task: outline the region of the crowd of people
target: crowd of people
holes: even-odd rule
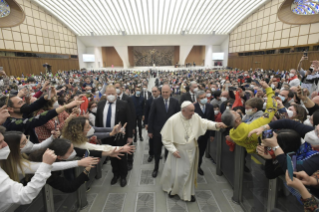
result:
[[[201,166],[207,143],[215,141],[215,131],[225,128],[226,142],[232,152],[236,144],[245,148],[251,159],[250,166],[243,168],[254,176],[254,193],[261,196],[268,179],[273,179],[281,175],[285,175],[288,188],[304,206],[305,211],[316,211],[318,207],[316,199],[318,195],[319,159],[319,94],[317,85],[319,80],[319,61],[313,61],[311,67],[302,67],[303,57],[295,70],[241,70],[237,69],[219,70],[200,69],[171,71],[148,70],[144,71],[128,71],[124,70],[112,71],[60,71],[55,74],[45,74],[25,76],[11,76],[2,70],[0,106],[0,194],[0,211],[7,209],[11,203],[28,204],[33,200],[46,183],[63,192],[74,192],[88,179],[91,168],[97,164],[102,157],[110,158],[113,175],[110,184],[114,185],[119,182],[122,187],[126,186],[128,173],[133,167],[135,145],[143,141],[142,129],[147,130],[149,147],[148,163],[155,162],[152,177],[156,178],[160,173],[162,189],[171,197],[178,195],[181,200],[196,202],[195,191],[197,176],[205,174]],[[294,177],[290,176],[287,170],[287,155],[295,158]],[[78,166],[86,167],[79,176],[75,176],[67,170]],[[261,164],[256,158],[256,153],[266,159],[265,165]],[[261,211],[261,206],[254,202],[254,211]],[[163,169],[160,169],[160,159],[165,160]],[[155,78],[155,85],[150,84],[150,78]],[[162,158],[162,146],[166,148]]]

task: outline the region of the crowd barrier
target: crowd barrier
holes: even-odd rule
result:
[[[42,190],[37,197],[33,200],[31,204],[25,205],[13,205],[5,212],[38,212],[43,211],[47,212],[64,211],[79,211],[87,207],[88,207],[88,203],[86,195],[87,188],[91,187],[91,186],[95,179],[101,178],[102,172],[102,165],[106,157],[100,159],[100,161],[97,166],[91,169],[89,178],[91,179],[79,187],[76,192],[70,193],[64,193],[53,188],[47,184],[42,188]],[[84,167],[77,167],[69,170],[75,175],[73,176],[77,176],[83,172]]]
[[[285,184],[285,177],[281,176],[275,179],[267,179],[264,172],[264,168],[265,160],[257,154],[251,155],[246,153],[243,147],[236,145],[234,151],[230,151],[225,138],[227,132],[223,130],[215,133],[215,138],[213,142],[209,142],[206,151],[206,157],[210,157],[216,164],[216,175],[223,175],[233,189],[232,201],[240,205],[245,212],[272,212],[276,211],[285,212],[298,212],[303,211],[303,205],[288,190]],[[259,161],[257,163],[251,159],[252,156]],[[243,171],[246,165],[250,171]]]

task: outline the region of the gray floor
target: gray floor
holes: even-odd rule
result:
[[[127,186],[123,188],[118,185],[111,186],[110,182],[113,176],[111,169],[110,162],[103,166],[103,175],[101,179],[95,181],[87,194],[87,198],[90,205],[81,212],[94,212],[98,211],[111,212],[167,212],[180,212],[184,211],[189,212],[207,212],[230,211],[239,212],[243,211],[241,207],[231,202],[232,190],[224,177],[215,175],[215,165],[209,159],[204,158],[202,167],[205,173],[203,177],[199,175],[198,182],[198,186],[196,189],[196,195],[197,201],[194,203],[186,203],[177,199],[169,199],[166,193],[161,190],[160,179],[164,164],[162,160],[159,171],[159,175],[155,180],[151,175],[153,168],[153,162],[147,163],[148,153],[148,146],[147,132],[143,129],[143,134],[144,142],[138,141],[136,145],[136,152],[134,155],[134,164],[133,168],[129,173],[127,178],[128,182]]]

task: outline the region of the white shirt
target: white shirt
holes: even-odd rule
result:
[[[13,203],[18,204],[30,204],[37,196],[41,190],[44,185],[46,184],[46,180],[51,176],[51,172],[52,166],[44,163],[41,163],[36,172],[29,183],[25,186],[22,184],[12,180],[8,176],[5,171],[0,168],[0,211],[6,211]]]
[[[194,100],[195,103],[196,101],[196,95],[190,91],[189,92],[191,96],[192,102]]]
[[[40,143],[35,144],[30,141],[28,141],[27,145],[23,148],[21,149],[21,153],[30,153],[37,150],[46,148],[51,144],[54,139],[54,137],[52,136]]]
[[[142,96],[146,99],[144,100],[148,100],[148,94],[147,89],[145,92],[144,90],[145,96],[144,95]]]
[[[116,105],[116,101],[114,101],[111,106],[112,107],[111,110],[112,114],[111,112],[112,116],[111,114],[111,124],[110,122],[111,126],[109,127],[113,128],[115,125],[115,119]],[[106,123],[108,110],[109,108],[109,102],[107,101],[105,105],[105,107],[103,113],[103,126],[106,127]]]

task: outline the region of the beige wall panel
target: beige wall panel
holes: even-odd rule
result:
[[[308,35],[303,35],[305,36],[300,36],[298,39],[298,45],[304,45],[308,44]]]
[[[37,19],[40,19],[40,13],[38,11],[34,10],[33,11],[33,17]]]
[[[27,16],[33,17],[31,16],[33,16],[32,13],[32,9],[30,8],[26,7],[25,6],[24,11],[26,15]]]
[[[274,14],[270,16],[269,21],[270,25],[272,23],[275,23],[277,19],[277,15],[275,14]]]
[[[50,46],[46,46],[45,44],[44,48],[45,46],[45,52],[51,52]]]
[[[314,44],[319,42],[319,33],[317,34],[313,34],[309,35],[308,44]]]
[[[34,26],[34,22],[32,17],[26,16],[27,24],[30,26]]]
[[[20,27],[20,31],[23,33],[28,33],[28,26],[24,24],[21,24]]]
[[[280,40],[274,40],[273,47],[273,48],[277,48],[280,47]]]
[[[4,41],[6,50],[7,49],[14,50],[15,49],[13,41],[5,40]]]
[[[250,51],[255,50],[254,47],[256,46],[254,44],[250,44],[250,48],[249,49]]]
[[[263,19],[263,11],[259,11],[258,14],[258,19]]]
[[[258,14],[256,13],[255,12],[252,16],[252,21],[256,21],[258,18]]]
[[[266,48],[269,49],[273,48],[273,41],[268,41],[266,45]]]
[[[257,37],[254,36],[250,38],[250,43],[253,44],[255,43],[255,38]]]
[[[56,53],[56,47],[52,47],[51,45],[51,51],[52,53]]]
[[[44,46],[42,45],[38,45],[38,48],[39,52],[45,52]]]
[[[14,41],[22,41],[21,36],[22,35],[18,32],[12,32],[12,36]]]
[[[242,31],[241,34],[241,38],[245,38],[245,31]]]
[[[299,28],[301,27],[293,27],[295,28],[291,28],[290,33],[290,37],[297,37],[299,34]]]
[[[276,31],[274,35],[274,36],[275,41],[277,39],[281,39],[282,31]]]
[[[31,47],[30,43],[23,43],[24,51],[31,51]]]
[[[250,37],[246,37],[245,42],[245,44],[250,44]]]
[[[0,40],[0,49],[5,49],[5,45],[3,40]]]
[[[40,28],[35,28],[36,34],[38,36],[42,36],[42,29]]]
[[[56,47],[56,49],[57,53],[61,53],[61,48],[60,47]]]
[[[61,45],[61,47],[65,48],[65,41],[60,41]]]
[[[47,29],[47,22],[42,20],[41,21],[41,28],[46,29]]]
[[[257,27],[262,27],[263,25],[263,19],[259,19],[258,21],[257,19]]]
[[[268,31],[269,32],[273,32],[275,29],[275,23],[271,24],[269,24]]]
[[[260,45],[260,49],[266,49],[266,42],[262,42]]]
[[[252,30],[247,30],[246,33],[245,37],[250,37],[251,31]]]
[[[3,39],[2,30],[0,28],[0,39]]]
[[[263,19],[263,24],[264,26],[269,24],[269,16],[265,17]]]
[[[282,31],[282,38],[289,38],[290,36],[290,29],[286,29]]]
[[[16,42],[15,40],[14,45],[16,50],[22,50],[23,52],[24,48],[23,50],[23,46],[22,42]]]
[[[242,39],[241,40],[241,45],[245,45],[245,38],[244,38]]]
[[[48,38],[43,38],[43,42],[45,46],[49,46],[50,44],[50,39]]]
[[[309,33],[310,28],[310,24],[308,25],[301,25],[300,28],[299,35],[308,35]]]
[[[245,24],[243,25],[242,26],[242,31],[246,31],[246,24]],[[66,33],[64,32],[64,34],[68,34]]]
[[[22,40],[24,43],[29,43],[30,42],[29,35],[27,34],[22,34],[24,33],[21,34]]]
[[[267,41],[273,40],[274,38],[274,32],[270,32],[272,33],[268,33],[267,37]]]
[[[271,2],[269,2],[265,4],[265,8],[270,8],[271,6]]]
[[[37,44],[31,44],[31,50],[34,52],[38,52],[38,48]]]
[[[49,31],[48,29],[48,32],[49,38],[53,39],[54,37],[54,32],[53,31]]]
[[[283,29],[287,29],[291,28],[291,25],[285,24],[284,22],[283,27]]]
[[[261,41],[261,35],[257,35],[255,41],[256,43],[260,43]]]
[[[251,45],[245,45],[245,51],[249,51],[250,50],[249,47]]]
[[[40,44],[44,44],[43,37],[39,36],[37,36],[37,43]]]
[[[266,8],[264,11],[264,17],[271,15],[270,14],[270,8]]]
[[[42,29],[42,36],[45,37],[49,37],[48,32],[48,30],[44,29]]]
[[[253,21],[251,24],[251,28],[253,29],[257,27],[257,21]]]
[[[264,34],[268,33],[268,25],[266,25],[262,27],[262,34]]]
[[[238,33],[242,31],[242,26],[239,26],[238,29]],[[59,32],[61,32],[60,29],[59,27]],[[62,32],[63,32],[63,31],[62,30]]]
[[[18,26],[10,28],[13,30],[11,31],[20,32],[20,27]],[[1,30],[0,33],[1,34]],[[0,36],[1,39],[1,35]]]
[[[293,38],[289,38],[289,46],[293,46],[297,45],[298,37],[291,37]]]
[[[262,33],[262,27],[258,27],[256,30],[256,35],[261,35]]]
[[[263,42],[267,41],[267,34],[262,34],[261,38],[261,42]]]
[[[252,29],[250,34],[251,36],[255,36],[256,34],[256,29]]]
[[[275,31],[277,31],[282,30],[283,26],[283,23],[281,22],[277,22],[275,26]]]
[[[271,15],[276,14],[278,10],[278,6],[275,5],[271,7],[270,13]]]
[[[319,32],[319,23],[314,23],[316,24],[311,24],[310,29],[310,34],[317,33]]]
[[[48,23],[52,23],[52,17],[50,15],[46,14],[46,19]]]
[[[45,21],[46,23],[46,15],[44,13],[40,12],[40,19],[41,21]]]
[[[38,44],[37,43],[37,37],[33,35],[29,35],[30,39],[30,43]]]
[[[12,31],[10,30],[11,31],[3,29],[2,32],[4,41],[5,40],[13,40]]]
[[[50,45],[51,47],[56,45],[54,39],[50,39]]]
[[[31,26],[28,26],[28,30],[29,34],[35,35],[36,34],[35,27]]]
[[[53,27],[52,23],[47,23],[48,30],[52,30],[53,32]]]
[[[287,38],[285,39],[281,39],[281,42],[280,46],[283,47],[287,47],[288,45],[289,39]]]
[[[41,21],[37,19],[34,19],[34,26],[39,28],[43,27],[41,25]]]

